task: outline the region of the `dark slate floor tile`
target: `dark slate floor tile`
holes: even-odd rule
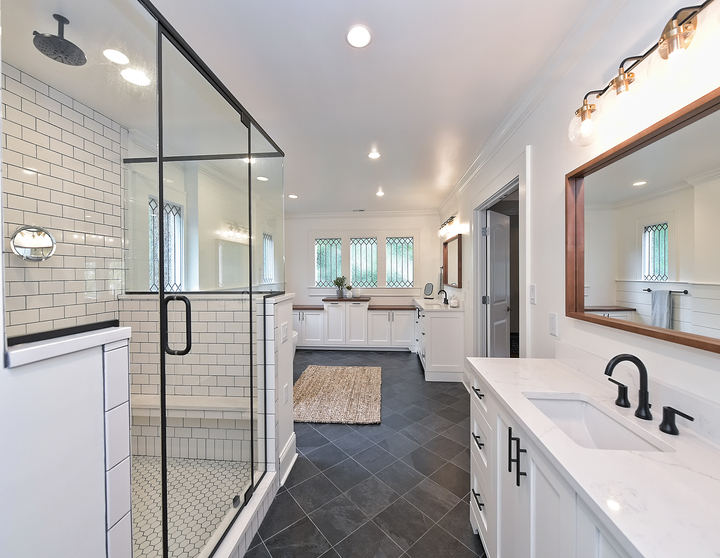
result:
[[[395,414],[385,419],[384,417],[381,423],[397,431],[399,431],[415,422],[414,420],[407,417],[402,414]]]
[[[466,417],[470,415],[470,404],[469,397],[465,397],[459,400],[455,403],[451,405],[451,407],[465,413]]]
[[[352,458],[348,458],[340,463],[326,470],[324,475],[343,492],[348,490],[361,482],[371,476],[371,473]]]
[[[312,451],[328,444],[329,440],[312,428],[296,436],[296,447],[304,453]]]
[[[341,495],[310,514],[309,517],[322,533],[329,542],[334,545],[355,531],[368,520],[365,514],[347,498]]]
[[[346,453],[333,444],[327,444],[327,445],[312,451],[305,454],[308,460],[321,470],[327,469],[350,457]]]
[[[298,455],[297,459],[290,472],[284,484],[284,488],[290,488],[314,476],[321,471],[303,455]]]
[[[373,519],[374,523],[380,527],[396,544],[406,551],[434,525],[433,521],[404,499],[400,498]]]
[[[450,460],[462,451],[466,446],[460,444],[442,435],[437,436],[437,437],[422,445],[427,449],[444,458]]]
[[[455,397],[444,392],[440,392],[432,396],[431,399],[438,402],[448,406],[452,405],[459,400]]]
[[[435,414],[453,423],[458,424],[469,416],[467,414],[455,409],[449,407],[439,411]]]
[[[462,469],[468,472],[470,471],[470,452],[469,448],[466,448],[449,462],[453,463]]]
[[[321,424],[319,425],[315,425],[315,429],[329,440],[332,442],[352,432],[352,429],[348,425],[344,424]]]
[[[337,487],[321,473],[310,479],[296,486],[289,489],[289,492],[306,513],[309,513],[320,507],[341,494]]]
[[[395,398],[392,394],[387,394],[389,395],[382,400],[382,406],[390,409],[396,412],[400,410],[406,409],[408,407],[408,403],[399,399]]]
[[[478,555],[481,556],[485,553],[479,536],[473,532],[469,519],[469,504],[465,501],[461,501],[438,522],[440,526]]]
[[[378,446],[398,458],[402,457],[413,451],[419,447],[419,445],[402,434],[401,433],[397,433],[377,443]]]
[[[413,405],[413,406],[403,411],[402,414],[406,417],[414,421],[418,421],[423,419],[432,414],[431,411]]]
[[[418,422],[422,425],[438,433],[441,433],[453,426],[454,426],[454,423],[436,414],[433,414]]]
[[[437,433],[418,423],[416,423],[402,430],[401,433],[412,440],[421,445],[426,443],[437,436]]]
[[[373,443],[373,446],[355,455],[353,458],[372,473],[375,473],[386,467],[395,461],[396,459],[393,455]]]
[[[319,557],[330,549],[330,545],[325,538],[309,518],[306,517],[290,527],[264,542],[273,558],[296,558],[301,556],[305,558]]]
[[[270,507],[259,529],[258,534],[265,540],[276,534],[301,519],[306,515],[302,508],[298,505],[288,491],[277,495],[274,502],[278,504]]]
[[[465,558],[475,558],[477,555],[448,533],[442,528],[435,526],[424,536],[411,547],[407,554],[412,558],[435,558],[442,557]]]
[[[424,409],[432,413],[437,412],[447,407],[447,406],[431,399],[426,399],[414,404],[418,407]]]
[[[375,443],[356,431],[352,431],[351,433],[339,439],[334,441],[334,444],[350,456],[353,456],[362,451],[374,445]]]
[[[441,433],[446,437],[464,446],[468,446],[470,439],[470,432],[468,428],[459,425],[455,425]]]
[[[257,545],[250,549],[244,554],[244,558],[272,558],[270,554],[267,549],[263,543]]]
[[[423,474],[401,461],[397,461],[376,474],[379,479],[389,486],[399,494],[403,494],[412,488],[426,478]]]
[[[340,558],[340,557],[334,549],[330,549],[324,554],[319,558]]]
[[[460,498],[451,493],[431,480],[426,479],[406,493],[404,498],[436,522],[440,519],[457,504]]]
[[[372,441],[377,443],[394,434],[395,430],[381,424],[379,425],[364,425],[356,431],[360,432],[364,436]]]
[[[469,492],[470,482],[470,474],[459,467],[451,463],[447,463],[442,467],[430,476],[430,479],[460,498],[464,497]]]
[[[337,545],[335,549],[342,558],[398,558],[403,554],[403,550],[388,537],[378,526],[371,522],[368,522],[355,532]]]
[[[256,533],[252,540],[250,544],[249,549],[251,549],[258,545],[258,544],[262,543],[262,539],[259,534],[260,533]]]
[[[378,514],[393,502],[398,499],[399,494],[387,485],[374,476],[372,476],[347,492],[346,496],[370,518]]]
[[[424,475],[429,476],[445,464],[448,461],[423,447],[420,447],[402,458],[402,461],[411,466]]]

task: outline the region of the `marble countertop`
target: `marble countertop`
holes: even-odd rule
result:
[[[634,417],[638,393],[630,393],[632,408],[626,409],[614,405],[617,392],[613,384],[593,380],[557,361],[547,359],[491,359],[472,357],[467,360],[484,380],[507,414],[520,424],[533,443],[554,466],[610,532],[631,556],[647,557],[691,556],[695,558],[720,556],[720,446],[685,428],[686,420],[678,417],[679,437],[659,432],[663,401],[654,400],[650,391],[653,419],[647,422]],[[588,394],[610,413],[616,413],[642,428],[668,447],[668,451],[633,451],[588,449],[576,444],[532,403],[522,392],[555,392]],[[604,379],[603,370],[598,368],[598,379]],[[693,416],[693,408],[681,409]]]
[[[427,299],[414,298],[413,301],[416,307],[418,307],[425,311],[441,311],[445,312],[450,311],[463,311],[462,304],[458,307],[454,307],[454,308],[444,304],[441,298]]]

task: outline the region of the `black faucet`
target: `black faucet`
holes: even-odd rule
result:
[[[445,294],[444,295],[444,299],[443,304],[447,305],[449,302],[448,300],[446,291],[443,289],[442,289],[438,291],[438,295],[441,293]]]
[[[639,403],[636,411],[635,416],[644,420],[652,420],[652,415],[650,411],[648,387],[648,381],[647,370],[645,366],[639,358],[630,354],[619,354],[611,359],[608,363],[604,372],[607,376],[611,376],[614,369],[620,362],[627,361],[632,362],[638,368],[640,380],[639,397]]]

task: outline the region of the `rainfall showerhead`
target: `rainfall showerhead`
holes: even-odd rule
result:
[[[74,66],[83,66],[87,61],[85,54],[79,47],[64,38],[64,25],[69,24],[69,20],[58,14],[52,15],[58,22],[58,34],[54,35],[46,33],[33,32],[34,36],[33,43],[40,52],[52,59],[67,65]]]

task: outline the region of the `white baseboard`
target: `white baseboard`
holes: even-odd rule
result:
[[[284,448],[280,453],[279,459],[280,465],[280,485],[283,486],[297,458],[296,445],[296,434],[293,432]]]

